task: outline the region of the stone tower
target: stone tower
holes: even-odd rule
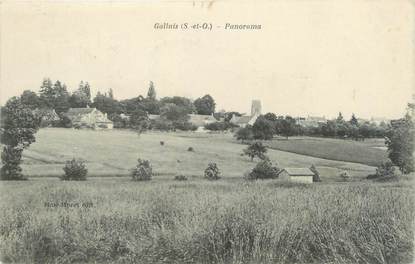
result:
[[[259,115],[257,116],[261,115],[261,101],[259,100],[254,100],[252,101],[251,112],[251,116],[252,116]]]

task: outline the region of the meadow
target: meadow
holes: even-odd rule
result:
[[[365,164],[371,166],[377,166],[382,162],[387,160],[387,156],[385,144],[385,140],[380,138],[370,139],[366,139],[363,141],[347,140],[330,138],[308,137],[292,137],[288,139],[282,138],[278,138],[265,142],[268,147],[278,150],[315,157],[334,160],[352,162]]]
[[[241,155],[245,146],[236,141],[231,134],[210,134],[181,132],[173,133],[151,132],[140,134],[125,130],[101,131],[48,128],[39,130],[36,136],[36,142],[24,151],[23,172],[30,177],[57,177],[63,173],[62,169],[66,160],[76,157],[86,161],[90,176],[128,176],[130,169],[134,167],[138,158],[147,159],[152,163],[155,174],[169,178],[177,174],[181,174],[191,178],[198,178],[203,177],[203,172],[209,162],[217,163],[222,173],[222,177],[229,178],[239,178],[247,171],[253,168],[257,161],[251,162],[249,158]],[[269,149],[267,154],[271,159],[273,163],[282,168],[287,167],[309,167],[313,164],[317,167],[324,179],[330,181],[337,181],[341,171],[347,170],[352,178],[359,180],[374,172],[374,167],[359,163],[319,158],[273,149]],[[192,152],[188,151],[189,146],[193,148]],[[164,145],[160,145],[160,141],[164,141]],[[294,139],[289,141],[295,143]]]
[[[150,132],[141,134],[123,130],[101,131],[48,128],[38,131],[35,142],[24,152],[23,171],[29,178],[28,182],[0,182],[0,261],[6,263],[217,263],[225,264],[294,263],[411,263],[413,259],[413,220],[415,216],[412,181],[374,182],[363,179],[369,174],[374,172],[375,168],[365,164],[319,158],[269,148],[267,155],[280,167],[308,167],[314,164],[322,175],[322,182],[308,185],[275,180],[247,181],[241,177],[257,163],[240,154],[246,146],[236,141],[231,134],[173,133]],[[74,157],[84,159],[90,172],[87,182],[59,181],[65,161]],[[133,182],[129,176],[129,169],[135,166],[138,157],[150,160],[155,174],[149,182]],[[216,162],[221,170],[221,179],[217,181],[203,180],[203,171],[209,162]],[[337,174],[346,169],[352,177],[351,182],[342,182]],[[174,175],[187,175],[188,181],[174,181]],[[195,151],[187,151],[190,146]]]
[[[273,180],[254,182],[238,181],[229,179],[212,182],[201,180],[192,180],[185,182],[166,181],[156,178],[151,182],[133,182],[127,178],[107,178],[103,180],[92,178],[85,182],[66,182],[38,179],[27,182],[3,182],[0,187],[2,198],[0,205],[0,249],[1,261],[5,263],[243,263],[411,263],[413,259],[413,238],[414,200],[412,188],[399,183],[368,183],[364,182],[304,185],[283,184]]]

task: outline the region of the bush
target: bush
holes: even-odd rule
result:
[[[160,145],[163,146],[164,146],[164,141],[160,141]]]
[[[268,160],[264,160],[257,163],[257,164],[252,170],[249,174],[246,175],[246,178],[250,180],[263,179],[273,179],[278,177],[278,172],[279,174],[280,169],[272,165],[272,163]]]
[[[347,181],[350,180],[350,176],[348,172],[346,171],[342,171],[340,174],[340,176],[343,181]]]
[[[385,162],[381,163],[381,165],[377,167],[376,172],[376,176],[379,177],[392,177],[396,176],[395,173],[395,168],[392,162],[390,161]]]
[[[189,147],[188,150],[188,151],[193,152],[194,151],[193,147]]]
[[[65,173],[64,175],[60,177],[62,181],[63,180],[86,180],[86,178],[88,171],[83,161],[78,159],[73,158],[72,160],[66,161],[65,167],[63,169]]]
[[[174,180],[181,181],[186,181],[187,179],[188,178],[184,175],[176,175],[174,178]]]
[[[215,123],[211,123],[204,125],[205,129],[212,131],[224,131],[238,126],[228,122],[213,122]]]
[[[210,180],[216,180],[220,179],[220,172],[219,168],[218,168],[216,163],[209,163],[207,168],[205,169],[204,173],[204,177]]]
[[[151,180],[153,174],[151,165],[149,161],[147,160],[138,159],[138,163],[134,169],[132,169],[132,173],[131,173],[133,181],[142,181]]]
[[[310,168],[310,170],[314,173],[313,178],[313,182],[321,182],[320,174],[314,165],[314,163]]]
[[[181,121],[174,121],[173,124],[174,129],[178,129],[184,131],[193,131],[197,130],[198,127],[194,125],[189,122]]]
[[[244,154],[250,157],[252,162],[254,158],[254,157],[258,157],[259,159],[264,160],[268,159],[268,158],[265,154],[267,151],[266,147],[261,144],[263,143],[259,142],[255,142],[247,147],[247,148],[243,150]]]
[[[1,180],[27,180],[27,178],[22,174],[22,170],[20,166],[20,165],[23,149],[19,147],[14,147],[6,145],[5,145],[1,154],[1,158],[3,166],[1,168],[0,172],[0,176]]]

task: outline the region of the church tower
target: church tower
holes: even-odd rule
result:
[[[251,112],[251,116],[257,116],[261,115],[261,101],[259,100],[254,100],[252,101]]]

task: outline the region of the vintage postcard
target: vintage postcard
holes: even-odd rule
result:
[[[0,132],[1,140],[0,187],[0,263],[192,263],[203,264],[340,263],[414,263],[414,209],[415,23],[415,2],[411,0],[363,0],[187,1],[102,1],[98,0],[70,1],[0,0]]]

